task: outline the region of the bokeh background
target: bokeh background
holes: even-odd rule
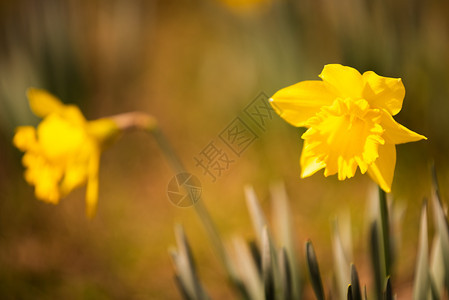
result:
[[[366,225],[374,187],[367,176],[359,175],[343,182],[317,174],[307,179],[299,179],[300,134],[304,131],[292,127],[275,116],[263,132],[258,131],[258,138],[214,183],[195,166],[194,157],[262,92],[270,96],[279,89],[302,80],[315,79],[325,64],[339,63],[357,68],[361,72],[372,70],[381,75],[402,78],[406,88],[404,105],[396,120],[413,130],[427,136],[429,140],[397,146],[398,158],[391,199],[401,214],[402,229],[394,277],[399,299],[408,299],[413,278],[420,207],[423,199],[430,196],[429,164],[435,161],[444,199],[448,199],[449,109],[449,4],[441,0],[419,1],[297,0],[190,0],[168,1],[109,0],[57,1],[6,0],[0,2],[0,299],[175,299],[180,297],[175,284],[168,248],[175,244],[173,229],[175,224],[182,224],[192,244],[201,277],[209,294],[216,300],[237,297],[226,282],[223,269],[193,209],[176,207],[167,199],[167,185],[174,174],[156,142],[148,135],[138,132],[129,133],[102,155],[98,212],[93,221],[85,218],[84,189],[77,190],[56,206],[37,201],[22,176],[21,154],[11,143],[16,125],[37,125],[39,120],[31,114],[25,95],[26,89],[31,86],[47,89],[65,102],[78,104],[89,120],[135,110],[153,114],[189,171],[198,175],[203,187],[204,200],[225,242],[235,235],[254,238],[244,199],[243,186],[253,184],[268,217],[270,213],[270,185],[283,181],[290,196],[299,258],[303,257],[304,243],[309,237],[314,243],[324,276],[331,285],[330,219],[348,215],[352,222],[355,261],[360,269],[363,284],[370,285]]]

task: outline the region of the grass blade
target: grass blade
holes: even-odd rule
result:
[[[385,290],[383,294],[384,296],[384,300],[393,300],[393,295],[391,286],[391,282],[390,277],[388,277],[386,282],[386,286]]]
[[[180,277],[180,276],[175,274],[174,279],[175,277],[175,282],[182,297],[182,299],[187,300],[191,300],[194,299],[190,297],[188,291],[187,293],[187,289],[184,284]]]
[[[314,249],[311,241],[310,240],[306,242],[306,259],[309,275],[312,285],[314,291],[316,296],[317,300],[323,300],[325,299],[324,295],[324,291],[323,287],[318,263]]]
[[[275,299],[275,269],[273,255],[274,255],[269,235],[266,226],[262,233],[262,270],[264,287],[265,295],[265,299],[269,300],[270,299]]]
[[[283,183],[279,183],[271,187],[272,205],[274,219],[275,231],[280,243],[285,249],[286,260],[288,261],[291,275],[291,295],[293,299],[297,299],[300,297],[302,280],[298,265],[298,263],[294,241],[292,231],[291,209],[290,207],[288,197]]]
[[[419,241],[416,270],[414,283],[413,294],[413,300],[419,300],[426,299],[429,291],[429,263],[428,259],[429,255],[428,244],[428,237],[427,214],[427,205],[424,203],[421,214],[420,226]]]
[[[434,214],[435,226],[440,240],[441,250],[443,260],[444,270],[444,276],[445,280],[444,281],[446,289],[449,291],[449,231],[446,216],[442,207],[441,200],[439,194],[439,189],[435,171],[433,169],[433,192],[432,203]]]
[[[256,237],[260,247],[262,247],[262,233],[267,224],[265,216],[261,208],[256,194],[252,186],[245,186],[245,193],[247,206],[251,217],[254,229],[256,233]]]
[[[362,300],[362,298],[358,273],[354,264],[351,264],[351,285],[350,283],[352,295],[352,299],[357,300]]]
[[[383,289],[384,273],[383,267],[380,250],[380,239],[379,234],[378,225],[376,221],[374,221],[371,226],[370,231],[370,244],[371,252],[370,250],[371,257],[371,261],[373,269],[374,285],[375,298],[379,299],[383,293]]]
[[[351,284],[349,284],[347,290],[347,300],[356,300],[353,297],[352,287]]]
[[[430,276],[429,274],[432,294],[432,299],[439,299],[443,294],[445,278],[444,279],[445,273],[444,264],[441,244],[440,239],[438,233],[434,238],[432,245],[431,257]]]
[[[440,294],[433,279],[432,280],[432,276],[429,275],[430,291],[430,296],[426,298],[433,300],[437,300],[441,299],[441,292]]]
[[[255,264],[257,268],[257,270],[260,275],[262,274],[262,258],[260,249],[257,244],[254,240],[252,240],[248,242],[249,246],[249,247],[253,261]]]
[[[336,276],[337,286],[339,297],[339,299],[344,299],[347,295],[347,288],[350,283],[350,273],[349,264],[340,236],[338,228],[338,223],[336,219],[332,224],[332,229],[333,233],[332,236],[332,243],[333,247],[332,248],[334,256],[334,265],[335,263],[334,271]]]
[[[233,246],[235,255],[233,257],[243,285],[248,299],[256,300],[260,300],[264,299],[263,290],[263,285],[261,277],[258,268],[251,252],[250,247],[243,239],[239,237],[235,237],[233,240]]]
[[[177,245],[178,251],[174,250],[170,251],[173,262],[175,266],[177,280],[179,280],[181,290],[181,294],[186,294],[188,299],[209,299],[206,293],[203,289],[198,277],[191,249],[182,227],[179,225],[175,227],[175,234]]]
[[[285,248],[282,248],[279,253],[278,258],[279,256],[279,265],[280,281],[280,285],[282,293],[282,299],[288,300],[291,299],[298,299],[295,297],[293,297],[292,282],[292,273],[290,269],[290,264],[287,252]]]

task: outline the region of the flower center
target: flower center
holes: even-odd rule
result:
[[[382,137],[383,129],[380,125],[380,111],[377,109],[371,109],[367,101],[363,99],[357,100],[337,98],[331,106],[323,107],[319,113],[308,121],[308,125],[309,129],[304,133],[302,137],[305,141],[305,148],[307,145],[307,151],[311,151],[320,161],[326,163],[325,176],[336,174],[338,171],[338,177],[341,181],[348,177],[353,177],[358,165],[363,173],[365,173],[369,165],[375,161],[378,156],[378,144],[384,144],[384,140]]]

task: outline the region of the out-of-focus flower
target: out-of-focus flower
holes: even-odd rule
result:
[[[58,99],[44,90],[30,88],[27,93],[32,112],[43,119],[37,128],[30,126],[22,126],[17,128],[13,141],[14,145],[25,153],[22,160],[23,164],[26,168],[25,173],[25,178],[28,183],[35,186],[35,194],[38,199],[55,204],[74,189],[87,183],[86,192],[86,213],[91,218],[95,213],[98,196],[98,176],[100,156],[101,152],[108,143],[115,139],[121,131],[114,121],[106,118],[93,121],[86,121],[79,108],[73,105],[65,105]]]
[[[256,11],[272,3],[275,0],[217,0],[226,6],[227,8],[236,13],[250,13]]]
[[[393,178],[396,160],[396,150],[395,145],[425,139],[425,137],[410,130],[395,121],[392,116],[396,115],[401,110],[405,92],[401,79],[382,77],[371,71],[361,74],[353,68],[336,64],[325,65],[322,72],[319,76],[323,81],[303,81],[280,90],[271,97],[270,101],[273,107],[282,118],[294,126],[306,127],[307,131],[303,134],[304,144],[300,160],[302,178],[310,176],[319,170],[324,168],[324,176],[338,174],[338,179],[343,180],[354,176],[358,166],[363,175],[366,171],[374,181],[386,192],[390,192]]]

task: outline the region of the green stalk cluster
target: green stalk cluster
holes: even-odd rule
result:
[[[370,249],[372,287],[367,291],[366,285],[360,282],[356,266],[351,262],[346,250],[350,246],[343,243],[339,233],[337,221],[333,223],[333,252],[335,266],[330,286],[321,275],[317,256],[311,241],[306,241],[304,264],[298,262],[294,246],[288,200],[282,185],[278,185],[272,192],[273,203],[274,227],[279,230],[275,235],[281,239],[274,241],[268,223],[254,191],[251,187],[246,187],[245,191],[249,213],[251,217],[255,233],[255,240],[245,241],[240,237],[233,240],[234,251],[227,251],[220,255],[226,257],[227,263],[233,271],[230,282],[236,289],[241,299],[306,299],[310,296],[305,285],[310,284],[314,297],[319,300],[336,299],[366,300],[371,299],[395,299],[394,280],[394,254],[395,236],[391,228],[391,217],[385,193],[379,188],[379,214],[371,223],[367,240]],[[433,195],[431,201],[435,231],[432,247],[429,247],[428,226],[428,201],[424,201],[421,214],[419,239],[413,287],[413,300],[428,300],[442,299],[449,290],[449,228],[446,215],[442,205],[436,176],[433,175]],[[177,282],[184,299],[209,299],[197,273],[188,241],[183,231],[178,227],[176,231],[178,244],[178,255],[172,255],[176,270]],[[177,257],[183,257],[183,262]]]

